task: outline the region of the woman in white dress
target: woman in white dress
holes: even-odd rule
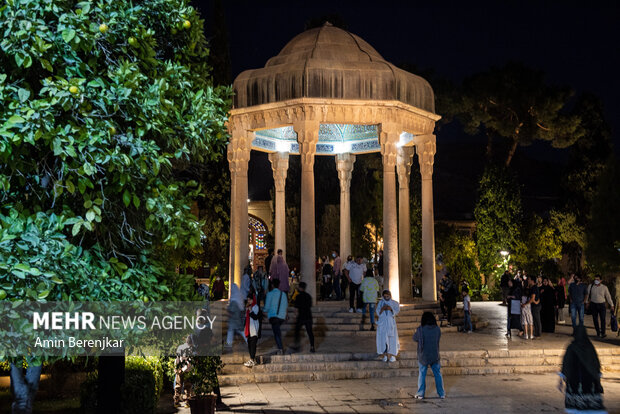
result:
[[[376,308],[376,313],[378,317],[377,326],[377,333],[376,337],[377,353],[383,356],[383,362],[396,362],[395,356],[399,353],[399,340],[395,317],[399,312],[399,303],[391,298],[391,294],[389,290],[384,290],[382,297]]]

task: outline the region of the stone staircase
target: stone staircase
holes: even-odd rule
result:
[[[260,383],[314,381],[402,377],[418,378],[418,366],[416,352],[401,352],[396,362],[392,363],[381,362],[374,353],[349,353],[270,355],[259,357],[259,364],[252,368],[243,367],[243,362],[248,358],[244,355],[224,355],[222,361],[226,364],[220,377],[220,385],[236,385],[251,382]],[[447,375],[531,374],[556,372],[560,369],[564,349],[525,349],[506,351],[451,351],[441,352],[442,374]],[[599,348],[598,353],[604,372],[620,372],[620,348]],[[433,375],[429,369],[428,375]]]
[[[363,317],[361,313],[350,313],[346,310],[348,306],[348,301],[333,302],[320,302],[318,306],[313,307],[314,334],[318,337],[373,337],[376,333],[370,330],[370,321],[368,313],[365,318],[364,330],[360,330]],[[439,322],[441,314],[439,304],[432,302],[418,302],[411,304],[403,304],[396,318],[399,335],[411,336],[420,325],[421,317],[425,311],[432,311]],[[452,326],[448,327],[446,321],[441,321],[442,332],[457,332],[459,327],[463,325],[463,309],[455,309],[453,313]],[[293,332],[296,319],[296,308],[288,307],[288,319],[281,327],[284,336]],[[263,336],[272,336],[271,326],[265,315],[262,327]],[[474,314],[471,322],[476,330],[486,326],[486,322],[482,321]],[[222,328],[224,336],[227,328],[227,316],[224,311]]]

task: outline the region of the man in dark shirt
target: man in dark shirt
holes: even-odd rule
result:
[[[274,250],[273,248],[269,248],[268,251],[268,255],[265,259],[265,272],[269,275],[271,263],[274,257]]]
[[[294,306],[298,309],[297,319],[295,329],[295,349],[299,349],[300,345],[300,332],[302,325],[305,326],[311,347],[310,351],[315,352],[314,342],[313,327],[312,314],[311,310],[312,304],[312,297],[305,291],[306,287],[306,282],[300,282],[297,288],[299,292],[295,299],[295,302]]]
[[[577,275],[573,275],[572,280],[574,281],[569,284],[568,291],[570,302],[570,310],[573,329],[577,328],[576,327],[576,318],[579,314],[579,325],[583,325],[584,319],[584,302],[586,294],[587,286],[581,282],[581,278]]]

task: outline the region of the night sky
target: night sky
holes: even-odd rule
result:
[[[620,87],[618,61],[620,34],[620,2],[512,1],[461,1],[457,2],[437,1],[420,2],[416,1],[230,1],[222,0],[225,6],[233,78],[244,70],[262,67],[269,58],[277,54],[289,40],[304,30],[305,23],[310,19],[336,14],[346,23],[348,30],[366,40],[387,60],[395,64],[410,63],[458,82],[468,75],[511,61],[517,61],[544,71],[550,83],[569,86],[577,92],[587,91],[599,95],[605,106],[607,119],[611,126],[617,155],[620,148]],[[545,143],[518,150],[540,160],[562,160],[562,151],[551,150]],[[460,133],[457,128],[446,128],[438,137],[438,142],[464,144],[469,140],[476,140]],[[212,3],[207,0],[193,0],[209,24]]]

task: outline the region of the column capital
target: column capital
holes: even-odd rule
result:
[[[353,166],[356,159],[356,155],[349,153],[345,153],[341,154],[337,154],[336,159],[336,166],[340,183],[341,192],[349,192],[352,176]]]
[[[297,140],[299,144],[299,150],[302,167],[312,167],[314,163],[314,157],[316,153],[316,145],[318,141],[318,134],[320,125],[318,121],[310,120],[303,120],[301,121],[297,121],[293,123],[293,128],[297,135]]]
[[[418,160],[420,167],[420,172],[423,180],[426,179],[432,179],[433,172],[434,158],[436,151],[436,139],[435,135],[423,135],[415,137],[416,151],[418,155]]]
[[[392,123],[383,123],[378,126],[380,148],[383,160],[384,169],[393,169],[396,164],[396,160],[398,147],[397,145],[400,139],[401,129],[398,124]]]
[[[399,147],[397,153],[397,171],[398,177],[399,187],[404,188],[408,188],[409,182],[410,173],[413,160],[413,154],[414,150],[413,147]]]
[[[227,147],[227,157],[231,174],[247,173],[248,163],[250,158],[251,144],[254,133],[249,131],[244,134],[233,133],[230,141]]]
[[[284,191],[286,182],[287,172],[289,165],[289,153],[285,152],[278,152],[269,154],[269,159],[271,163],[276,191]]]

